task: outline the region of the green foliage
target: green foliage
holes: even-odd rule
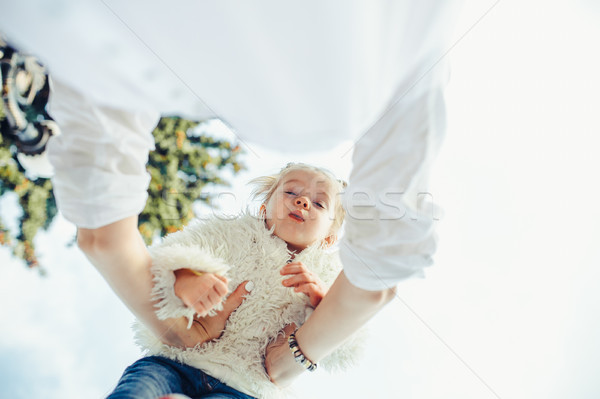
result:
[[[48,228],[57,211],[50,180],[41,178],[30,180],[25,175],[24,170],[16,160],[16,148],[7,136],[0,135],[0,198],[11,191],[17,195],[19,204],[22,210],[22,214],[19,218],[19,229],[16,237],[12,237],[0,218],[0,245],[10,247],[15,256],[25,261],[29,267],[39,266],[33,242],[35,236],[40,228],[44,229]]]
[[[154,238],[180,229],[193,218],[193,203],[198,200],[211,204],[212,197],[201,193],[206,184],[230,185],[222,176],[228,167],[234,175],[245,167],[239,160],[241,153],[240,147],[224,140],[219,140],[203,135],[196,135],[189,131],[199,123],[175,117],[162,118],[153,133],[156,144],[156,150],[150,153],[147,168],[152,178],[148,191],[149,197],[145,208],[139,218],[139,229],[146,243],[150,244]],[[32,180],[26,177],[25,171],[16,159],[16,148],[7,135],[0,135],[0,198],[11,192],[17,195],[22,214],[19,218],[19,227],[16,236],[12,236],[0,218],[0,246],[5,246],[11,249],[14,256],[23,260],[30,267],[39,267],[39,262],[35,253],[34,238],[40,229],[48,229],[57,212],[50,179],[40,178]],[[3,118],[2,107],[0,103],[0,122]]]
[[[234,175],[245,167],[239,162],[240,147],[224,140],[219,140],[203,135],[197,135],[189,133],[199,123],[174,117],[162,118],[153,133],[156,149],[150,153],[147,168],[151,176],[151,181],[148,190],[149,198],[144,211],[140,214],[139,221],[140,232],[146,243],[150,244],[154,237],[179,230],[193,218],[193,205],[195,201],[210,203],[213,198],[201,192],[206,184],[229,185],[221,176],[225,169],[230,168]]]

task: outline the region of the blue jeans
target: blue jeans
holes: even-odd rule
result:
[[[121,399],[125,398],[138,399],[156,399],[164,395],[178,393],[184,394],[194,398],[225,398],[256,399],[234,389],[198,369],[160,356],[150,356],[138,360],[126,369],[117,386],[107,399]]]

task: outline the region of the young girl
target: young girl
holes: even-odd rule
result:
[[[212,319],[195,316],[196,310],[185,306],[180,297],[191,306],[192,287],[210,279],[228,282],[229,287],[236,287],[245,281],[248,294],[236,311],[230,315],[222,335],[207,330],[207,338],[192,348],[178,348],[165,345],[140,324],[136,326],[137,342],[149,355],[128,368],[110,398],[154,398],[171,393],[183,393],[193,397],[263,398],[280,396],[282,391],[270,381],[264,369],[263,358],[267,346],[288,325],[300,326],[319,302],[342,268],[336,253],[327,249],[336,241],[336,235],[345,215],[338,196],[345,186],[325,170],[303,164],[288,164],[279,174],[255,179],[254,195],[263,201],[258,218],[246,213],[235,219],[216,218],[191,224],[179,232],[171,234],[150,250],[153,258],[154,292],[157,301],[157,316],[162,319],[187,317],[189,327],[197,322],[204,328]],[[321,367],[343,369],[351,363],[358,339],[348,341],[320,363]],[[213,303],[223,295],[216,288],[207,301]],[[307,358],[302,364],[309,369],[315,368]],[[185,288],[173,291],[177,274],[177,285]],[[300,354],[301,350],[295,346],[294,351]],[[201,304],[200,309],[210,307]],[[181,326],[181,320],[173,326]]]

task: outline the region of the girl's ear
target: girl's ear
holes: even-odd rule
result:
[[[326,242],[326,247],[328,248],[332,246],[337,240],[337,236],[336,234],[332,234],[325,238],[324,239],[325,244]]]

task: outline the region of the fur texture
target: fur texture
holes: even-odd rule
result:
[[[153,258],[154,290],[155,299],[159,300],[157,314],[161,319],[185,316],[192,322],[194,311],[185,307],[173,292],[174,276],[172,271],[183,267],[205,272],[212,272],[228,276],[230,293],[243,281],[250,280],[254,283],[254,288],[241,305],[230,317],[221,338],[184,350],[165,345],[138,322],[135,327],[137,343],[150,355],[162,355],[200,369],[234,388],[260,398],[281,397],[283,392],[270,382],[263,365],[265,348],[287,324],[295,323],[299,326],[304,322],[311,310],[307,296],[281,284],[282,280],[289,277],[280,275],[279,271],[291,258],[285,242],[267,230],[263,221],[245,213],[237,218],[216,218],[206,221],[196,221],[181,231],[169,235],[158,245],[150,249]],[[319,276],[326,285],[331,285],[342,268],[336,252],[327,251],[318,245],[313,245],[295,256],[295,261],[300,261]],[[319,362],[319,366],[329,370],[345,369],[353,363],[359,351],[360,334],[355,334],[331,355]]]

